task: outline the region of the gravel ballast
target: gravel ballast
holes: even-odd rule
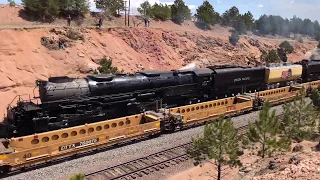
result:
[[[70,160],[56,164],[50,166],[44,167],[34,170],[23,172],[3,179],[10,180],[32,180],[67,179],[71,176],[76,173],[89,173],[132,160],[163,150],[185,143],[190,142],[191,138],[197,136],[203,132],[203,126],[201,126],[170,134],[164,134],[159,137],[147,140],[142,141],[135,143],[104,151]],[[252,122],[258,119],[259,111],[255,111],[250,113],[239,116],[232,118],[236,127],[246,125],[248,121]],[[280,105],[272,108],[272,109],[276,109],[276,115],[283,113],[281,105]]]

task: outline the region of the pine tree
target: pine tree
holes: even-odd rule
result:
[[[238,160],[239,156],[243,154],[239,149],[240,145],[240,139],[235,128],[231,119],[224,120],[221,116],[219,119],[212,122],[206,125],[204,129],[204,133],[202,137],[199,136],[193,139],[192,138],[192,143],[191,147],[186,151],[195,161],[195,165],[199,164],[203,161],[209,159],[209,160],[213,159],[216,161],[212,162],[217,166],[218,172],[218,177],[217,175],[218,180],[221,180],[222,165],[227,164],[231,167],[241,166],[240,160]]]
[[[124,1],[122,0],[94,0],[95,3],[97,8],[105,11],[114,16],[118,16],[120,13],[120,9],[121,11],[124,7]]]
[[[171,7],[171,11],[172,19],[175,23],[180,24],[184,22],[184,20],[192,18],[191,17],[191,12],[187,5],[186,6],[183,0],[175,0],[173,5]]]
[[[261,150],[257,154],[263,158],[267,155],[270,156],[276,151],[280,150],[281,149],[286,149],[289,147],[290,143],[287,138],[283,138],[279,140],[277,140],[277,136],[280,132],[280,124],[276,117],[275,116],[275,110],[271,111],[270,112],[272,105],[268,102],[269,101],[265,102],[262,109],[259,114],[259,120],[254,123],[255,124],[249,123],[249,130],[247,133],[247,139],[253,143],[259,143],[261,146]]]
[[[66,16],[70,15],[74,17],[84,17],[87,12],[88,14],[89,10],[89,1],[87,0],[59,0],[59,4],[60,10],[62,15],[66,17]]]
[[[316,123],[319,118],[318,113],[315,108],[312,104],[312,102],[308,103],[307,102],[305,98],[306,92],[305,93],[305,88],[302,88],[296,96],[293,103],[287,103],[283,106],[284,112],[284,117],[281,124],[282,128],[281,128],[287,136],[288,136],[292,139],[296,140],[300,142],[301,141],[309,138],[315,133],[315,129]]]
[[[9,5],[12,7],[16,5],[15,1],[13,0],[8,0]]]
[[[151,17],[152,15],[152,11],[151,7],[152,7],[148,1],[143,2],[142,4],[139,5],[141,6],[137,8],[137,11],[141,14],[145,16],[147,16]]]
[[[254,23],[254,19],[252,13],[249,11],[242,16],[244,23],[246,26],[246,30],[252,30],[253,28]]]
[[[293,53],[293,49],[294,50],[292,45],[287,41],[283,41],[279,46],[281,48],[285,49],[286,53],[290,53],[288,54]]]
[[[171,11],[170,7],[166,5],[160,4],[155,3],[152,7],[151,9],[152,13],[152,16],[154,19],[163,21],[168,20],[171,16]]]
[[[100,63],[100,67],[97,68],[100,73],[105,74],[113,74],[122,73],[125,71],[119,71],[117,67],[113,67],[112,64],[112,60],[110,58],[106,57],[105,57],[101,59]],[[94,71],[94,74],[98,74],[98,72],[96,71]]]
[[[320,98],[319,91],[320,87],[319,85],[318,89],[313,89],[311,95],[310,94],[310,98],[312,101],[314,106],[318,108],[319,110],[320,106]]]
[[[240,15],[239,13],[239,9],[236,7],[234,6],[229,9],[230,10],[225,11],[222,15],[222,25],[226,26],[230,26],[234,27],[237,24],[239,15]]]
[[[33,16],[33,17],[41,20],[42,21],[47,22],[45,21],[51,22],[58,16],[60,12],[59,1],[57,0],[22,0],[25,10],[28,14]]]
[[[267,63],[276,63],[280,62],[280,56],[279,58],[278,54],[276,50],[270,50],[268,53],[263,50],[262,53],[261,57],[260,55],[261,60]]]
[[[206,26],[213,25],[215,22],[216,24],[215,18],[215,14],[216,14],[212,5],[206,0],[205,0],[202,5],[197,8],[195,16],[199,21],[203,22]]]

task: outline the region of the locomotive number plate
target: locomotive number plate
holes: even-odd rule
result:
[[[78,147],[87,145],[97,143],[95,142],[99,142],[99,138],[96,138],[88,140],[75,143],[67,145],[61,146],[59,147],[59,151],[62,151]]]

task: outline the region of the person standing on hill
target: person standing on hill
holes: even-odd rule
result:
[[[101,29],[103,21],[102,17],[100,17],[99,20],[99,28]]]
[[[144,20],[145,22],[145,27],[147,27],[148,20],[146,16]]]
[[[67,18],[68,26],[72,25],[71,24],[71,18],[70,14]]]

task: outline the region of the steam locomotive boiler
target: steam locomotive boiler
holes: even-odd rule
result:
[[[13,136],[19,136],[48,131],[100,121],[125,116],[142,112],[142,111],[155,109],[156,105],[156,100],[162,100],[163,104],[169,107],[182,105],[207,100],[210,95],[210,90],[212,82],[212,70],[205,68],[189,71],[167,71],[163,72],[149,71],[139,72],[133,75],[123,75],[125,74],[111,75],[104,74],[96,75],[90,75],[85,78],[53,77],[46,81],[38,81],[40,99],[42,103],[38,105],[32,102],[18,102],[17,106],[8,109],[8,115],[4,122],[7,126],[5,132],[14,132]]]

